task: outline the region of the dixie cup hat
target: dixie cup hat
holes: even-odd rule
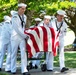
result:
[[[46,16],[45,14],[44,19],[51,19],[51,16],[47,15]]]
[[[23,7],[21,6],[27,7],[27,5],[23,3],[20,3],[19,2],[18,7]]]
[[[63,10],[59,10],[58,9],[57,14],[65,16],[63,15],[66,15],[66,12]]]
[[[41,21],[43,19],[37,18],[35,18],[35,21]]]

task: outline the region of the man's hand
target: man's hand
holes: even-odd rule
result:
[[[28,36],[24,39],[27,40],[29,39],[29,36]]]

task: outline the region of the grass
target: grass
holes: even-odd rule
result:
[[[76,68],[76,51],[69,51],[65,52],[65,66],[71,68]],[[59,56],[56,56],[54,60],[54,66],[57,66],[58,68],[59,64]]]
[[[10,74],[6,73],[0,72],[0,75],[8,75]]]

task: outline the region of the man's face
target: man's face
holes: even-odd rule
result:
[[[49,24],[50,20],[51,19],[44,19],[44,22],[47,26]]]
[[[63,15],[59,15],[58,13],[57,18],[57,19],[60,23],[63,19],[65,17]]]
[[[24,14],[24,13],[26,9],[27,8],[23,6],[19,8],[19,12],[22,14]]]

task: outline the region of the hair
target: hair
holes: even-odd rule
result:
[[[21,7],[18,7],[19,10]]]
[[[57,17],[58,13],[57,14],[56,12],[55,17]]]

